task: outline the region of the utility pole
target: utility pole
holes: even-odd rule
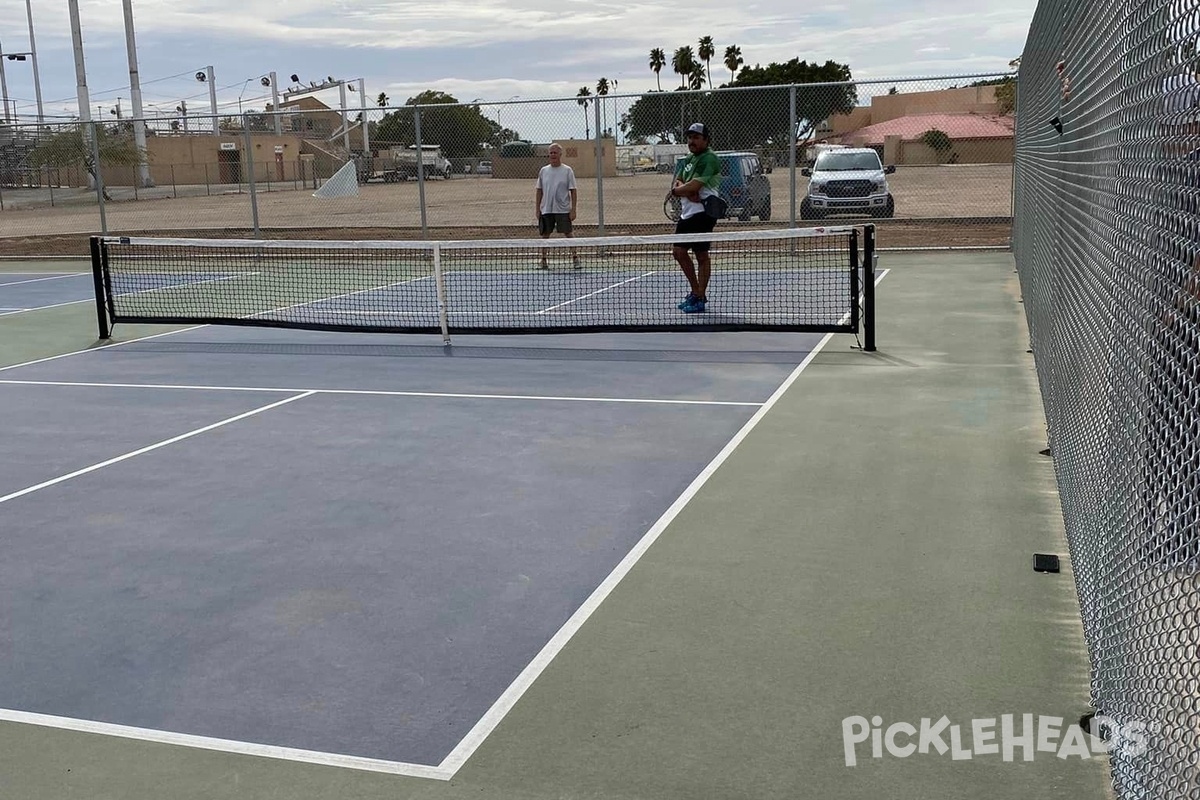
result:
[[[134,139],[139,155],[138,171],[140,186],[152,188],[153,184],[147,159],[147,148],[145,124],[138,70],[132,0],[123,0],[123,6],[130,82],[131,102],[132,106]]]
[[[30,53],[33,72],[38,124],[40,127],[44,122],[44,114],[39,71],[37,60],[31,0],[26,0],[26,5],[30,46]]]

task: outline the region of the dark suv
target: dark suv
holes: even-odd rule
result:
[[[720,175],[719,194],[728,204],[726,217],[747,221],[756,216],[763,222],[769,221],[771,216],[771,185],[765,174],[767,170],[757,154],[750,152],[728,152],[714,151],[719,158],[721,170]],[[678,175],[679,163],[687,156],[680,156],[676,163],[676,172]]]
[[[764,222],[771,219],[771,187],[762,162],[757,154],[750,152],[717,152],[721,168],[720,196],[728,203],[727,215],[747,222],[754,215]]]

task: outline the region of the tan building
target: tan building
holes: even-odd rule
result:
[[[255,180],[266,185],[277,182],[309,185],[317,178],[328,178],[350,159],[343,146],[341,113],[310,96],[281,105],[283,136],[273,136],[274,122],[269,105],[265,114],[250,123],[252,127],[249,144],[236,116],[223,121],[220,136],[209,133],[158,132],[147,137],[147,151],[152,182],[156,185],[222,185],[246,183],[250,179],[249,164],[253,162]],[[104,172],[105,183],[112,186],[132,186],[136,181],[136,167],[105,167]],[[351,152],[360,152],[362,147],[362,129],[352,120],[350,132]],[[86,185],[87,177],[80,169],[74,183]]]
[[[997,115],[940,113],[906,116],[861,128],[830,141],[854,147],[870,147],[879,150],[884,163],[898,165],[932,165],[946,163],[1012,163],[1015,153],[1014,117]],[[941,150],[934,149],[927,141],[942,138],[928,135],[931,131],[945,133],[944,146]]]
[[[886,164],[911,165],[949,163],[1012,163],[1015,152],[1014,117],[1001,114],[995,86],[980,86],[872,97],[871,106],[857,108],[849,114],[833,116],[819,138],[823,142],[877,148]],[[940,151],[934,150],[922,141],[929,130],[940,130],[948,136],[950,146]]]

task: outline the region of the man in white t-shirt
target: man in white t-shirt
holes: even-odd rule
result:
[[[562,147],[556,142],[549,147],[549,163],[540,169],[536,183],[535,212],[541,237],[546,240],[556,230],[568,238],[572,238],[573,222],[576,218],[577,202],[577,189],[575,175],[571,166],[562,163]],[[542,250],[540,262],[540,269],[548,269],[546,251]],[[572,260],[575,267],[581,266],[579,260],[572,248]]]

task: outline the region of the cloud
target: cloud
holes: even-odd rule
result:
[[[134,0],[140,73],[147,95],[168,106],[185,97],[206,103],[207,87],[196,84],[191,74],[211,64],[216,68],[219,102],[235,108],[237,100],[262,102],[262,88],[244,82],[271,71],[313,80],[327,76],[365,79],[370,98],[383,90],[400,101],[423,89],[436,88],[460,97],[569,96],[603,76],[619,81],[618,92],[640,92],[655,87],[656,80],[646,61],[651,47],[668,52],[712,33],[718,51],[711,65],[714,82],[729,80],[723,61],[724,46],[737,43],[748,66],[795,58],[849,63],[856,77],[884,79],[953,72],[1005,71],[1009,60],[1020,53],[1037,0],[1015,0],[999,9],[989,0],[911,0],[882,6],[875,0],[842,0],[800,7],[791,0],[761,0],[748,4],[730,4],[724,0],[695,0],[683,15],[677,5],[628,0],[306,0],[189,0]],[[99,103],[129,96],[121,0],[80,0],[89,85]],[[65,4],[37,4],[34,9],[44,95],[70,110],[75,94],[74,65]],[[31,77],[15,65],[8,76],[10,95],[17,98],[22,115],[31,113]],[[0,0],[0,19],[24,21],[24,0]],[[971,42],[969,51],[930,43],[930,30],[943,42]],[[660,76],[664,88],[679,85],[668,64]],[[22,38],[6,30],[5,45]]]

